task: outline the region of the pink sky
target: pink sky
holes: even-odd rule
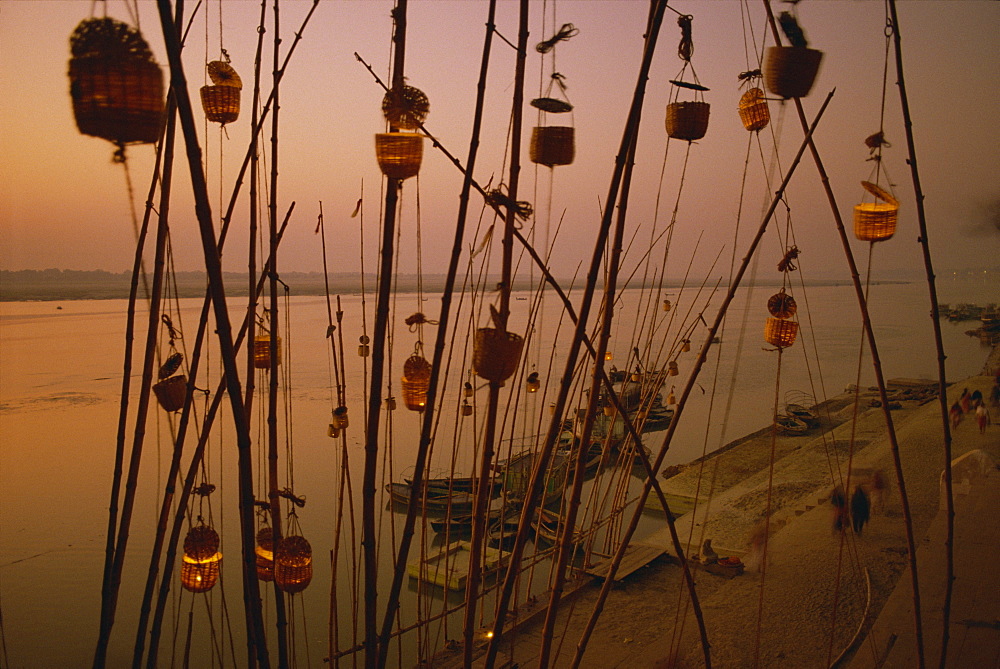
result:
[[[119,272],[131,267],[134,242],[122,167],[111,163],[111,144],[77,133],[68,93],[68,35],[91,11],[91,2],[14,0],[0,3],[0,233],[0,269],[101,269]],[[382,92],[352,54],[357,51],[385,77],[390,50],[390,3],[373,0],[323,0],[303,35],[282,86],[278,210],[298,203],[281,255],[284,270],[319,271],[323,265],[314,228],[320,200],[326,215],[331,271],[359,271],[359,220],[349,217],[365,183],[366,269],[374,269],[381,178],[374,157],[372,134],[384,130],[379,108]],[[996,265],[1000,254],[997,108],[1000,101],[997,52],[1000,2],[901,2],[899,6],[907,82],[936,266],[939,270]],[[542,27],[542,2],[532,2],[531,45],[551,35],[553,23],[574,22],[580,35],[558,46],[556,69],[567,77],[577,135],[576,163],[556,169],[549,206],[549,170],[526,165],[520,198],[534,202],[539,236],[566,211],[553,267],[558,275],[570,276],[582,258],[588,259],[637,71],[648,4],[640,0],[563,0]],[[721,0],[713,2],[675,2],[671,6],[694,15],[694,65],[713,109],[707,137],[692,146],[672,242],[673,276],[681,275],[703,230],[698,256],[708,263],[724,246],[729,257],[748,136],[737,118],[738,74],[747,68],[740,2]],[[807,0],[797,9],[811,46],[826,52],[816,86],[804,103],[810,117],[833,86],[838,90],[816,137],[846,221],[872,168],[863,139],[878,129],[885,39],[883,3]],[[409,83],[425,91],[432,102],[427,128],[463,160],[467,153],[487,4],[469,1],[410,0],[406,72]],[[250,88],[259,3],[246,0],[222,2],[223,43],[245,83],[242,115],[223,138],[215,125],[202,136],[214,213],[218,215],[221,190],[226,203],[248,140]],[[630,215],[632,226],[652,222],[665,146],[664,107],[681,63],[675,54],[680,32],[671,14],[665,23],[648,88]],[[788,194],[804,270],[847,278],[846,268],[813,164],[802,163]],[[899,234],[874,250],[878,268],[891,269],[922,267],[894,66],[890,61],[885,163],[902,205]],[[451,246],[462,175],[428,145],[419,184],[424,273],[442,272]],[[495,39],[484,134],[476,176],[483,183],[502,174],[514,63],[512,48]],[[180,271],[203,267],[185,163],[179,160],[171,220],[175,264]],[[194,99],[203,80],[205,62],[219,57],[219,1],[206,0],[194,22],[183,60]],[[755,228],[769,196],[760,156],[752,154],[740,229]],[[404,187],[400,270],[415,269],[417,181],[411,178]],[[673,141],[669,150],[658,218],[660,228],[671,220],[686,144]],[[150,146],[130,147],[129,162],[138,205],[145,200],[154,153]],[[226,270],[240,271],[246,251],[247,197],[243,196],[225,259]],[[779,129],[781,110],[771,105],[783,165],[798,147],[802,132],[791,113]],[[154,2],[140,0],[141,27],[162,66],[167,65]],[[283,0],[281,23],[284,54],[311,2]],[[552,64],[530,51],[526,98],[538,97]],[[517,2],[503,0],[496,19],[501,33],[515,41]],[[764,33],[762,4],[750,1],[748,9],[758,43]],[[125,2],[109,0],[107,14],[128,21]],[[765,262],[780,258],[779,242],[773,237],[764,245]],[[534,113],[525,116],[524,159]],[[481,202],[473,199],[471,221],[478,220]],[[270,70],[270,41],[263,69]]]

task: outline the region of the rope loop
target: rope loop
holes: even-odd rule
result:
[[[423,313],[417,312],[406,318],[404,322],[409,328],[410,332],[415,332],[420,326],[425,324],[432,325],[437,325],[439,321],[427,319]]]
[[[167,329],[169,334],[170,346],[173,347],[175,340],[182,339],[182,335],[180,331],[175,328],[169,315],[165,314],[161,314],[161,320]]]
[[[538,53],[545,54],[549,52],[555,47],[558,42],[567,40],[577,35],[580,31],[571,23],[565,23],[555,35],[548,39],[537,44],[535,48]]]
[[[681,38],[678,49],[678,54],[681,59],[685,61],[690,61],[693,54],[692,23],[693,19],[693,15],[680,15],[678,18],[678,24],[681,29]]]
[[[296,507],[301,508],[305,506],[306,500],[305,496],[298,496],[294,495],[291,489],[286,487],[279,492],[278,496],[289,500]],[[293,510],[290,515],[294,514],[294,510]]]

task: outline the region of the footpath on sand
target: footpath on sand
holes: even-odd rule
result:
[[[863,393],[857,421],[851,421],[854,406],[842,396],[831,401],[821,436],[779,437],[776,442],[773,475],[769,473],[771,435],[755,435],[693,465],[662,483],[670,495],[693,497],[701,481],[699,496],[707,499],[712,475],[716,479],[711,501],[678,519],[678,531],[694,555],[708,538],[719,555],[746,556],[752,534],[766,515],[768,480],[773,480],[766,572],[754,568],[732,579],[695,569],[698,593],[711,647],[713,666],[829,666],[850,646],[856,666],[915,667],[908,649],[915,649],[906,540],[899,496],[882,410],[867,407],[871,393]],[[997,553],[1000,523],[996,495],[1000,477],[986,458],[1000,462],[1000,426],[995,422],[983,434],[969,416],[953,432],[953,459],[965,458],[956,470],[977,462],[986,475],[956,482],[956,587],[951,616],[950,666],[1000,666],[1000,631],[997,627],[1000,580],[989,576],[989,557]],[[580,665],[586,667],[703,667],[701,642],[678,565],[663,557],[614,585]],[[899,401],[900,408],[892,411],[917,545],[927,662],[937,663],[941,633],[940,598],[944,578],[941,487],[943,430],[939,401]],[[846,476],[849,445],[854,441],[851,488],[875,471],[883,471],[890,485],[883,500],[874,499],[873,516],[860,534],[833,532],[829,497],[834,481]],[[580,582],[571,600],[560,607],[550,666],[569,666],[599,590],[600,580]],[[528,626],[506,635],[497,666],[536,667],[541,630]],[[985,374],[952,384],[948,392],[949,406],[966,387],[987,396],[994,377]],[[640,541],[671,549],[665,531]],[[995,359],[984,372],[1000,365]]]

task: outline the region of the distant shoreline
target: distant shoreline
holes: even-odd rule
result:
[[[127,299],[130,292],[131,272],[123,272],[54,270],[0,270],[0,302]],[[327,290],[323,274],[319,272],[293,272],[282,274],[281,280],[288,285],[292,296],[324,296]],[[206,291],[206,281],[204,272],[177,272],[174,277],[178,298],[204,297]],[[362,278],[357,274],[338,273],[328,276],[330,294],[360,294],[362,290]],[[227,297],[245,297],[247,293],[247,273],[227,272],[223,275]],[[435,274],[422,277],[423,290],[428,293],[441,292],[445,284],[445,275]],[[416,292],[418,284],[416,275],[396,275],[396,292]],[[813,286],[834,286],[851,285],[849,280],[823,279],[806,282]],[[363,280],[365,292],[372,293],[376,285],[376,276],[366,274]],[[513,288],[518,291],[528,291],[534,288],[530,280],[516,281]],[[875,285],[908,284],[913,280],[878,280]],[[678,290],[683,283],[679,280],[668,280],[663,287],[669,290]],[[571,279],[557,279],[564,288],[570,285]],[[700,280],[688,280],[688,286],[698,285]],[[138,291],[144,293],[141,282]],[[772,285],[768,282],[757,285]]]

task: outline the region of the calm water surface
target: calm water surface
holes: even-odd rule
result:
[[[97,635],[101,577],[121,383],[125,301],[0,303],[0,566],[0,602],[7,655],[12,667],[88,667]],[[798,390],[820,397],[837,394],[857,378],[862,331],[852,287],[816,287],[794,290],[803,327],[798,344],[783,353],[778,387],[778,354],[766,350],[761,335],[770,288],[758,288],[741,292],[733,303],[719,347],[701,373],[665,463],[685,462],[769,423],[775,396]],[[299,663],[319,667],[327,653],[330,569],[342,459],[338,442],[326,436],[333,400],[325,300],[314,297],[291,298],[288,329],[283,336],[287,388],[280,405],[289,407],[290,424],[281,419],[281,450],[295,454],[289,484],[308,500],[297,516],[313,547],[317,567],[311,587],[293,603]],[[129,549],[109,666],[123,666],[131,657],[135,624],[170,447],[168,415],[151,408]],[[222,642],[223,664],[243,663],[235,461],[230,409],[226,402],[210,446],[206,478],[219,487],[206,508],[223,538],[223,584],[207,600],[214,608],[220,629],[231,628],[235,643]],[[936,378],[936,364],[925,284],[885,284],[871,287],[870,305],[886,377]],[[651,352],[689,331],[693,352],[679,355],[678,391],[685,381],[707,328],[694,320],[700,310],[711,323],[721,294],[706,308],[707,294],[689,290],[669,295],[675,307],[668,315],[633,290],[624,295],[620,312],[625,315],[612,332],[613,365],[625,360],[634,345]],[[550,380],[539,394],[514,396],[517,420],[507,416],[506,438],[533,434],[548,415],[571,329],[554,298],[546,299],[524,362]],[[434,470],[464,473],[473,473],[475,434],[482,430],[486,390],[477,390],[475,416],[459,419],[460,388],[470,366],[462,333],[447,355],[452,363],[431,464]],[[347,453],[358,515],[363,458],[362,419],[367,372],[356,350],[361,327],[361,296],[343,296],[347,404],[351,415]],[[420,417],[399,405],[385,438],[379,481],[399,480],[412,463]],[[949,381],[980,372],[987,350],[964,333],[973,323],[943,323]],[[174,586],[168,622],[161,647],[161,666],[182,663],[171,651],[177,633],[182,647],[191,596]],[[353,572],[344,547],[338,571],[340,647],[351,646],[354,613],[348,601]],[[938,285],[941,302],[996,302],[989,285],[945,280]],[[398,539],[400,515],[380,512],[383,574],[391,563],[390,544]],[[393,369],[412,352],[417,335],[400,322],[393,333]],[[175,321],[192,344],[201,300],[182,300]],[[414,296],[400,296],[397,314],[425,311],[431,319],[439,304],[434,297],[421,305]],[[417,606],[428,606],[412,581],[403,593],[403,622],[414,619]],[[461,623],[449,622],[424,641],[437,645],[461,635]],[[512,309],[522,328],[531,299],[523,293]],[[215,388],[220,362],[213,351],[207,364],[213,379],[197,386]],[[208,632],[199,628],[192,634],[197,652],[207,652]],[[875,383],[867,355],[860,363],[862,386]],[[399,394],[398,372],[392,372],[384,395]],[[361,532],[352,537],[345,518],[345,544],[358,550]],[[419,534],[414,547],[430,550],[434,535]],[[646,444],[656,451],[665,432],[646,434]],[[255,409],[252,430],[266,431],[265,417]],[[429,360],[435,329],[425,325],[426,356]],[[136,340],[140,347],[145,331],[145,314],[139,313]],[[652,517],[643,524],[646,531],[657,529],[663,520]],[[220,615],[224,593],[230,607],[228,623]],[[414,640],[401,650],[408,658],[415,655]],[[241,315],[244,305],[234,299],[232,313]],[[651,341],[648,323],[661,321]],[[133,403],[140,378],[132,378]],[[267,386],[265,376],[257,379],[258,390]]]

